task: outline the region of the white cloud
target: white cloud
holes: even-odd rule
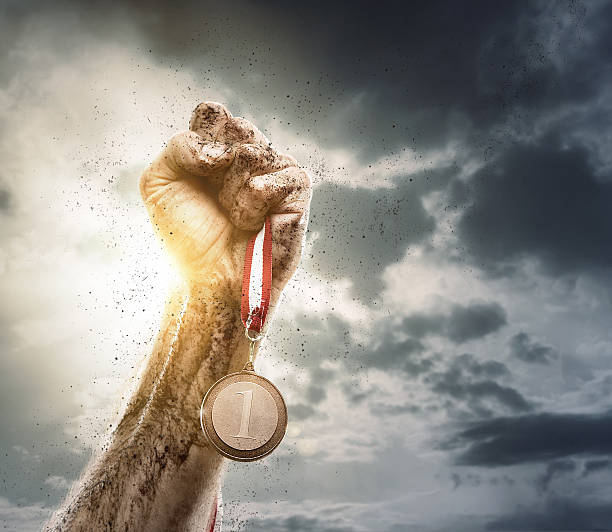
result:
[[[358,159],[355,152],[347,148],[322,146],[310,138],[302,136],[286,126],[275,121],[269,121],[264,127],[279,150],[290,152],[298,161],[312,172],[315,185],[325,182],[333,182],[352,187],[372,189],[393,187],[397,177],[406,177],[419,172],[446,167],[455,162],[462,162],[462,153],[466,153],[458,142],[451,143],[443,149],[433,149],[427,152],[419,152],[408,146],[403,147],[395,153],[382,155],[374,161],[366,162]],[[257,124],[257,116],[252,118]]]
[[[16,505],[4,497],[0,496],[0,525],[3,530],[14,532],[31,532],[40,528],[51,512],[51,508],[47,508],[39,504]]]
[[[61,476],[57,475],[52,475],[45,479],[44,484],[48,485],[57,490],[61,491],[65,491],[69,489],[72,484],[72,482]]]

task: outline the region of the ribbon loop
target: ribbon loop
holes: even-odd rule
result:
[[[269,306],[270,300],[272,276],[272,246],[270,217],[266,217],[264,225],[258,233],[249,239],[246,250],[243,277],[241,305],[241,318],[246,330],[247,335],[251,340],[250,331],[260,333],[263,329]]]

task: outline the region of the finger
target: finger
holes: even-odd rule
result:
[[[241,117],[233,117],[227,108],[221,104],[216,102],[203,102],[196,107],[192,114],[189,126],[190,130],[198,134],[207,141],[222,142],[228,144],[253,144],[270,145],[271,143],[259,129],[249,121]]]
[[[195,132],[188,131],[175,135],[171,140],[168,147],[168,161],[173,167],[175,174],[182,177],[186,175],[197,177],[205,177],[208,184],[214,187],[221,186],[223,176],[235,158],[234,148],[230,145],[224,143],[207,141]]]
[[[199,135],[205,140],[212,141],[216,141],[219,134],[226,123],[233,118],[231,114],[227,108],[221,104],[216,102],[202,102],[193,111],[189,126],[189,129]]]
[[[305,209],[302,213],[275,214],[271,216],[273,273],[272,280],[273,289],[276,293],[275,300],[277,301],[280,293],[285,285],[293,275],[299,263],[303,249],[308,221],[310,197],[309,193]]]
[[[231,211],[238,193],[248,180],[254,176],[272,173],[291,166],[298,166],[297,161],[289,155],[280,154],[269,145],[265,146],[261,144],[244,144],[236,147],[234,159],[228,171],[223,177],[223,182],[218,198],[219,202],[226,210]]]
[[[250,232],[259,230],[263,225],[266,216],[270,215],[271,221],[273,250],[273,286],[279,291],[289,279],[298,265],[306,231],[311,194],[311,179],[306,171],[296,166],[292,166],[278,171],[253,177],[247,180],[237,195],[230,211],[230,219],[235,227]]]
[[[232,223],[240,229],[251,231],[259,230],[263,225],[266,215],[302,214],[307,208],[310,197],[310,178],[306,171],[296,166],[291,166],[275,172],[253,176],[247,179],[234,198],[229,212]]]
[[[146,169],[141,178],[140,187],[142,195],[145,200],[169,183],[190,176],[204,178],[205,183],[213,188],[220,189],[223,183],[223,176],[231,164],[234,158],[234,151],[231,146],[221,143],[205,141],[198,133],[187,131],[173,136],[169,141],[166,147],[153,163]]]
[[[263,146],[271,146],[271,142],[267,138],[256,126],[249,121],[241,117],[232,117],[224,123],[219,132],[218,139],[220,141],[233,144],[235,143],[242,144],[257,144]]]
[[[296,160],[287,155],[281,155],[272,147],[271,143],[256,126],[246,119],[239,117],[233,117],[225,107],[215,102],[205,102],[196,107],[190,123],[190,129],[214,143],[210,145],[210,149],[214,150],[214,156],[218,157],[217,146],[225,145],[234,147],[236,154],[230,169],[226,174],[217,173],[207,176],[208,181],[221,189],[218,195],[219,202],[226,210],[230,211],[234,204],[236,196],[246,181],[250,176],[271,173],[290,166],[297,166]],[[210,169],[206,169],[204,173],[210,173]],[[199,175],[195,170],[190,172]],[[196,170],[199,162],[196,160]]]

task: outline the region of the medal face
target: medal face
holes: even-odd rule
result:
[[[229,458],[240,461],[252,461],[262,458],[272,452],[280,443],[285,433],[287,422],[287,412],[285,403],[279,391],[270,381],[250,371],[242,371],[226,376],[219,380],[209,389],[202,403],[200,414],[202,428],[209,441],[220,453]]]

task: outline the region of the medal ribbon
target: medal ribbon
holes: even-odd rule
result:
[[[247,332],[252,331],[258,334],[262,331],[269,307],[272,281],[272,242],[270,217],[266,217],[264,225],[261,230],[248,240],[245,258],[242,289],[241,308],[241,318]]]

